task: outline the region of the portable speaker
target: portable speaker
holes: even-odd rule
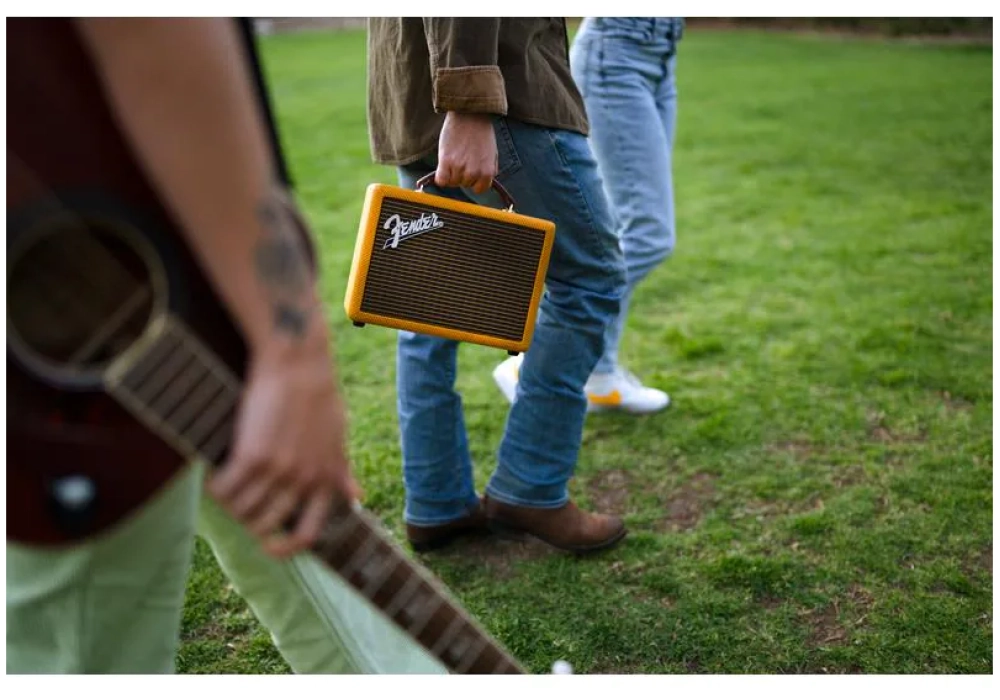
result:
[[[424,193],[422,188],[433,181],[433,173],[418,181],[416,191],[377,183],[368,187],[345,298],[345,311],[356,326],[371,324],[505,349],[515,355],[529,348],[555,233],[553,222],[514,213],[514,201],[498,181],[492,184],[508,209],[502,210]]]

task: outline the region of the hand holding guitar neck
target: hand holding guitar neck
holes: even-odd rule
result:
[[[261,214],[261,237],[254,254],[258,280],[272,309],[271,326],[249,344],[249,361],[245,390],[234,429],[234,441],[228,460],[210,482],[209,489],[213,496],[265,543],[266,550],[277,556],[288,556],[315,543],[335,498],[353,500],[361,496],[352,475],[346,451],[346,416],[338,390],[320,306],[316,300],[305,251],[291,223],[291,207],[276,197]],[[275,530],[297,514],[284,534],[275,535]]]

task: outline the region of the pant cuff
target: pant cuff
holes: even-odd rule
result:
[[[486,488],[487,495],[492,499],[509,505],[549,509],[558,508],[566,504],[569,500],[568,492],[565,484],[557,486],[539,486],[523,484],[508,475],[502,475],[499,469]]]
[[[453,501],[447,502],[425,501],[409,498],[404,509],[404,520],[408,524],[420,527],[436,526],[446,524],[467,516],[479,505],[478,497],[468,501]]]

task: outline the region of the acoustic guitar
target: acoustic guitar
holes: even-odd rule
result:
[[[197,459],[214,468],[227,458],[246,367],[246,349],[240,334],[133,156],[102,96],[100,85],[70,20],[10,19],[8,23],[7,419],[7,477],[8,539],[38,546],[62,546],[101,534],[129,516],[187,464]],[[524,673],[522,666],[451,597],[433,574],[407,557],[372,515],[356,504],[337,504],[314,548],[315,555],[454,674]]]

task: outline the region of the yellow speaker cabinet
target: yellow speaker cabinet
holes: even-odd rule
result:
[[[416,191],[378,183],[368,187],[345,298],[345,311],[356,326],[371,324],[504,349],[513,355],[525,351],[530,345],[555,233],[553,222],[514,213],[514,201],[498,181],[492,184],[508,208],[503,210],[450,199],[421,191],[433,178],[433,173],[418,181]]]

